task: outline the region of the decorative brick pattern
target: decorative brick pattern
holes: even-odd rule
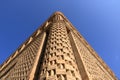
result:
[[[85,40],[77,31],[61,12],[56,12],[39,28],[15,51],[1,66],[0,64],[0,80],[117,80],[114,74],[106,65],[102,60],[95,52]]]
[[[98,60],[89,52],[89,49],[88,51],[85,45],[82,45],[84,44],[80,42],[82,41],[73,33],[73,35],[72,35],[78,49],[79,54],[82,60],[87,73],[88,73],[90,80],[114,80],[116,79],[112,78],[110,74],[106,71],[104,67],[102,67],[102,66]]]
[[[33,65],[37,52],[40,45],[39,45],[41,41],[42,36],[38,36],[40,37],[37,37],[34,41],[29,44],[30,45],[26,47],[25,50],[22,51],[18,57],[17,56],[16,62],[14,66],[10,68],[10,71],[6,74],[8,74],[5,78],[4,76],[2,80],[28,80],[28,75],[29,75]]]
[[[64,20],[63,22],[59,16],[57,16],[54,18],[58,20],[54,20],[52,21],[57,21],[53,23],[51,27],[49,33],[50,31],[49,35],[46,48],[45,55],[42,67],[41,69],[40,80],[45,80],[43,79],[50,80],[81,80],[79,72],[76,64],[76,60],[75,60],[71,46],[67,32],[67,30],[64,24]]]

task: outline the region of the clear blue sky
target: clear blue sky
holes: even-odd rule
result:
[[[64,13],[64,14],[72,23],[84,37],[88,42],[102,58],[118,77],[120,78],[120,0],[0,0],[0,64],[11,54],[16,50],[18,46],[30,36],[38,27],[40,25],[54,12],[56,11],[60,11]]]

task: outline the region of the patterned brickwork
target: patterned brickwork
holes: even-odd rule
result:
[[[38,48],[39,48],[42,36],[38,36],[40,37],[37,37],[34,41],[30,43],[28,47],[25,48],[25,50],[23,50],[20,54],[15,60],[16,61],[15,65],[14,65],[11,67],[9,72],[7,72],[8,75],[2,78],[4,79],[1,80],[28,80],[28,75],[29,75],[34,62],[36,54],[37,54]]]
[[[72,34],[74,40],[78,49],[79,55],[80,55],[82,60],[87,73],[88,73],[90,80],[113,80],[115,79],[111,77],[111,76],[105,69],[101,64],[89,51],[90,50],[86,50],[88,49],[83,45],[84,44],[80,42],[82,41],[74,34]]]
[[[50,80],[81,80],[79,72],[76,64],[76,60],[75,60],[71,46],[68,35],[67,36],[67,31],[63,21],[61,21],[53,23],[50,29],[50,31],[47,44],[46,48],[45,55],[42,67],[41,69],[40,80],[45,80],[43,79]]]
[[[95,52],[91,47],[85,40],[77,31],[74,27],[66,18],[62,13],[58,12],[56,12],[39,28],[16,50],[14,54],[13,54],[1,65],[0,66],[0,80],[117,80],[113,72],[109,69],[104,62]]]

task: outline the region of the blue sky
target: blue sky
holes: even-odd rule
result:
[[[40,26],[53,12],[57,11],[61,11],[72,23],[88,42],[95,50],[99,55],[103,59],[116,75],[120,78],[120,0],[0,0],[0,64],[17,49],[18,46],[23,42]]]

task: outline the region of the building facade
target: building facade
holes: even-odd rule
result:
[[[0,67],[0,80],[117,80],[114,74],[110,69],[104,62],[97,54],[76,29],[74,27],[61,12],[56,12],[42,25],[14,52]]]

